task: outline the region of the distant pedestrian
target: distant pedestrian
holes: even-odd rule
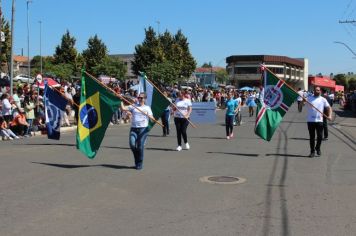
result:
[[[239,105],[237,101],[233,98],[233,96],[232,92],[228,92],[227,96],[227,100],[225,103],[226,110],[225,119],[226,134],[226,138],[229,139],[233,138],[233,125],[235,114],[237,113]]]
[[[180,151],[182,150],[182,137],[185,144],[185,149],[188,150],[190,149],[190,146],[188,142],[187,135],[187,128],[189,124],[188,120],[192,111],[192,105],[191,100],[187,99],[182,92],[178,92],[177,94],[177,98],[175,102],[175,107],[173,107],[174,115],[174,121],[176,128],[178,146],[175,150]]]
[[[164,137],[170,134],[170,127],[169,123],[170,117],[170,106],[167,106],[167,107],[162,114],[161,117],[162,122],[163,126],[162,128],[163,134]],[[168,93],[166,91],[162,93],[171,103],[172,101],[172,99],[168,97]]]
[[[309,157],[315,157],[315,150],[318,157],[321,155],[321,148],[323,128],[323,121],[325,118],[321,112],[325,111],[327,117],[331,121],[332,114],[332,110],[328,102],[325,98],[321,96],[321,91],[320,87],[315,87],[313,95],[308,97],[307,100],[309,104],[307,114],[307,120],[310,142],[310,153]],[[315,146],[315,132],[317,136],[317,142]],[[317,108],[318,110],[314,109]]]
[[[298,88],[298,92],[297,90],[298,95],[299,95],[297,99],[298,109],[299,112],[302,112],[302,109],[304,104],[303,99],[304,101],[304,91],[301,90],[301,88]]]
[[[246,105],[248,106],[249,110],[249,115],[251,118],[254,114],[254,108],[257,106],[255,101],[256,97],[256,95],[250,91],[248,96],[247,98]]]

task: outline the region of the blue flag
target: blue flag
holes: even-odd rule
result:
[[[45,116],[46,120],[47,134],[49,139],[54,139],[59,140],[60,138],[60,134],[61,118],[64,111],[65,113],[65,108],[68,102],[65,98],[58,94],[58,92],[54,91],[45,83],[44,101],[45,107]]]

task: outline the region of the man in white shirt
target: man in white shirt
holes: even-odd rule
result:
[[[332,110],[328,102],[325,98],[321,96],[321,91],[320,87],[314,87],[314,95],[307,98],[308,103],[307,120],[309,134],[310,140],[310,153],[309,157],[315,157],[315,150],[318,157],[321,155],[321,147],[323,127],[323,120],[326,117],[323,117],[323,111],[325,110],[326,115],[327,119],[331,120],[332,114]],[[315,131],[317,135],[317,142],[315,146]]]

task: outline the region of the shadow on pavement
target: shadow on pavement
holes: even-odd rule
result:
[[[135,169],[134,167],[126,166],[114,165],[108,164],[90,165],[82,165],[64,164],[48,163],[38,162],[31,162],[31,163],[44,165],[61,168],[72,169],[78,168],[93,167],[102,167],[116,169]]]
[[[219,152],[207,152],[205,153],[214,154],[219,154],[234,155],[240,156],[253,157],[257,157],[260,155],[258,154],[239,153],[235,153]]]
[[[56,143],[27,143],[25,144],[14,144],[17,145],[25,145],[40,146],[76,146],[76,144],[72,144]]]
[[[145,148],[145,150],[152,150],[165,151],[178,152],[174,149],[168,148],[156,148],[152,147],[150,148]]]
[[[334,110],[334,112],[335,112],[337,116],[342,117],[351,118],[355,117],[355,115],[352,111],[348,110]]]
[[[205,139],[226,139],[226,137],[188,137],[190,138]]]
[[[273,153],[271,154],[265,154],[265,156],[275,156],[290,157],[300,157],[309,158],[309,156],[307,155],[289,154],[285,154]]]
[[[296,138],[291,138],[289,139],[298,140],[305,140],[309,141],[309,138],[302,138],[294,137]]]

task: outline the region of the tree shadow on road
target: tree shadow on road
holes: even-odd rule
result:
[[[220,152],[207,152],[205,153],[214,154],[218,154],[233,155],[241,156],[252,157],[257,157],[260,155],[258,154],[241,153],[236,153]]]
[[[30,163],[38,164],[55,167],[69,169],[81,168],[90,167],[102,167],[114,169],[136,169],[132,166],[126,166],[107,164],[87,165],[82,165],[64,164],[51,163],[37,162],[32,162]]]

